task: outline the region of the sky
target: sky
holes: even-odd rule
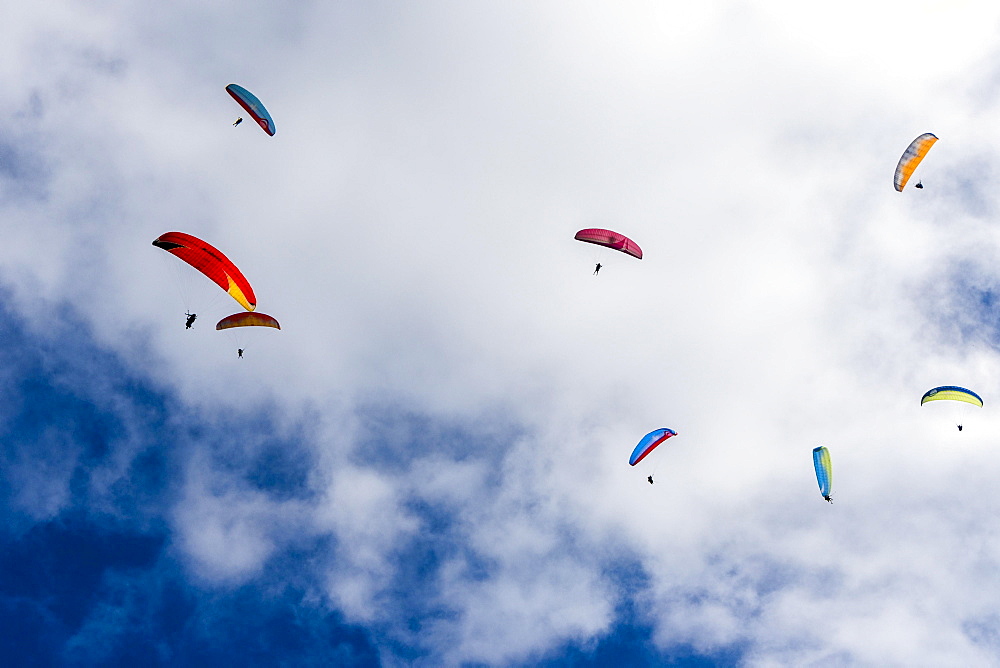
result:
[[[455,2],[0,2],[0,230],[0,653],[13,665],[579,666],[986,665],[1000,663],[1000,498],[1000,413],[1000,198],[1000,6],[992,2]],[[150,241],[174,229],[207,239],[238,264],[281,331],[216,332],[213,322],[241,309],[226,293]],[[911,140],[928,131],[940,137],[914,176],[925,188],[892,189],[894,166]],[[573,240],[579,228],[614,228],[642,246],[642,260]],[[224,90],[233,82],[257,94],[274,117],[275,137],[261,132]],[[985,404],[918,403],[925,390],[944,384],[974,388]],[[834,466],[832,506],[819,495],[810,451],[827,445]],[[634,468],[627,459],[643,434],[664,426],[679,433]]]

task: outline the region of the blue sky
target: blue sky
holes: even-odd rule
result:
[[[998,378],[996,176],[1000,9],[987,2],[783,3],[452,3],[174,3],[142,8],[110,1],[7,6],[0,49],[0,317],[0,498],[4,504],[0,577],[3,656],[41,665],[813,665],[982,665],[998,661],[999,506],[995,499]],[[227,295],[149,242],[170,229],[196,234],[227,252],[253,283],[260,307],[283,325],[236,340],[211,325],[239,308]],[[915,175],[927,187],[894,192],[891,173],[908,142],[926,131],[941,137]],[[243,84],[268,106],[278,130],[273,138],[246,122],[224,88]],[[644,248],[642,261],[572,240],[585,227],[613,227]],[[919,396],[938,384],[973,387],[985,406],[919,405]],[[817,444],[831,449],[835,504],[819,497],[810,456]],[[636,441],[659,426],[679,433],[634,469],[626,464]],[[200,315],[192,330],[183,329],[186,309]]]
[[[396,548],[397,572],[382,592],[394,610],[388,625],[351,624],[321,599],[323,568],[316,563],[337,550],[335,537],[288,538],[251,579],[222,587],[190,577],[167,517],[179,493],[178,475],[193,449],[205,450],[238,483],[271,499],[310,501],[316,496],[307,479],[314,463],[307,453],[308,425],[284,433],[260,406],[228,419],[209,419],[96,343],[72,308],[55,308],[44,331],[34,330],[12,311],[3,313],[5,412],[3,423],[4,553],[1,586],[5,660],[19,665],[209,665],[221,662],[245,665],[376,665],[382,662],[433,660],[433,650],[420,641],[420,627],[460,613],[434,602],[435,580],[444,558],[465,549],[453,512],[420,499],[407,500],[407,508],[421,523],[421,532]],[[663,653],[653,646],[634,597],[642,591],[646,579],[640,562],[624,558],[607,562],[604,577],[621,593],[611,627],[599,636],[562,643],[525,659],[543,665],[686,664],[709,665],[737,657],[731,650],[703,653],[681,645]],[[403,447],[378,448],[402,435],[406,448],[440,449],[476,440],[463,427],[434,422],[396,407],[365,413],[367,437],[360,440],[361,449],[380,448],[366,463],[390,470],[407,470],[410,458]],[[233,439],[259,440],[254,457],[232,448]],[[474,580],[489,579],[493,564],[483,559],[472,565]],[[502,448],[502,433],[485,444]]]

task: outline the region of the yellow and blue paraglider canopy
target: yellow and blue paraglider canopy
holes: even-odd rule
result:
[[[951,400],[965,402],[981,407],[983,406],[983,401],[979,395],[968,389],[957,386],[940,386],[927,391],[921,399],[921,406],[929,401],[944,400]]]
[[[832,488],[832,466],[829,451],[825,446],[820,446],[813,449],[813,458],[815,471],[821,494],[826,500],[830,500]]]

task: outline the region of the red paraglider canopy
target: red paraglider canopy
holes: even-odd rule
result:
[[[255,295],[249,283],[240,270],[219,250],[201,239],[182,232],[169,232],[162,235],[151,243],[156,246],[174,255],[201,272],[229,294],[248,311],[253,311],[256,306]]]

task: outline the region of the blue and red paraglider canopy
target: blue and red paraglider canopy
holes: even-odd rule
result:
[[[275,133],[275,125],[270,115],[267,110],[257,97],[244,88],[236,84],[231,84],[226,87],[227,92],[243,107],[268,135],[273,136]]]

